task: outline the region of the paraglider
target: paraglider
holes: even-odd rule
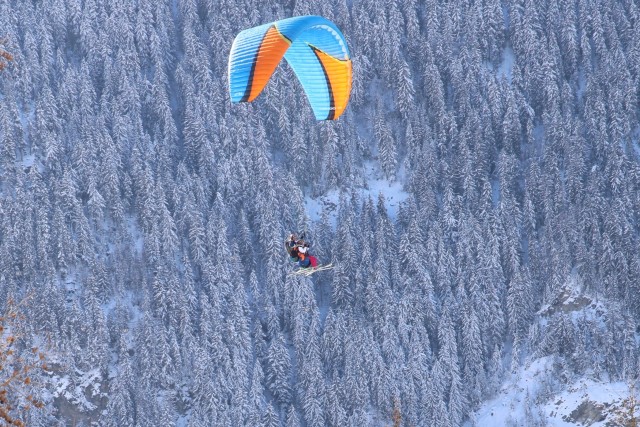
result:
[[[310,275],[316,272],[332,268],[332,264],[319,265],[317,258],[310,253],[310,246],[308,242],[304,241],[304,234],[299,239],[295,234],[291,233],[285,242],[285,248],[287,251],[292,262],[297,262],[300,269],[291,273],[292,274]]]
[[[281,20],[244,30],[237,35],[232,46],[228,64],[229,88],[232,103],[251,102],[260,94],[284,56],[302,85],[317,120],[335,120],[344,112],[349,100],[352,78],[352,64],[345,38],[338,28],[331,21],[319,16],[301,16]]]

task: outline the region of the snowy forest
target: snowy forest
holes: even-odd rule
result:
[[[526,396],[525,411],[514,410],[505,426],[553,425],[544,405],[579,379],[637,385],[640,368],[640,8],[639,0],[297,0],[1,0],[0,35],[12,57],[0,72],[0,313],[17,309],[20,313],[0,334],[15,336],[14,353],[0,369],[0,381],[15,368],[31,363],[30,379],[11,391],[13,416],[30,426],[245,426],[290,427],[503,425],[480,417],[483,405],[504,391],[506,383],[536,361],[548,361]],[[298,80],[284,60],[259,98],[251,104],[230,104],[226,64],[233,39],[242,29],[307,13],[331,19],[345,34],[353,60],[353,85],[348,109],[338,121],[316,121]],[[305,232],[319,261],[336,267],[307,277],[296,276],[282,243],[290,232]],[[32,362],[36,347],[46,363]],[[38,399],[42,407],[28,407],[29,399]]]

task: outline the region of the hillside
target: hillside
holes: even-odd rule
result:
[[[17,300],[24,318],[1,334],[17,333],[16,351],[27,359],[33,346],[44,351],[48,369],[33,372],[29,393],[46,404],[43,409],[15,410],[28,426],[371,426],[556,425],[597,422],[636,390],[639,371],[640,257],[640,4],[634,0],[318,0],[32,1],[0,1],[0,37],[13,57],[0,72],[0,309]],[[316,121],[302,86],[284,61],[255,102],[231,105],[228,92],[227,61],[233,39],[242,29],[306,13],[324,16],[343,31],[353,58],[353,84],[349,106],[338,121]],[[307,277],[294,277],[282,242],[291,231],[307,233],[314,255],[337,268]]]

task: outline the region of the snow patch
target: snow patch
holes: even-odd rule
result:
[[[484,61],[484,65],[491,73],[495,73],[496,77],[499,79],[505,78],[510,84],[512,81],[512,73],[514,64],[516,59],[515,54],[512,48],[508,45],[503,49],[502,54],[502,61],[497,66],[489,61]]]
[[[25,169],[29,168],[34,165],[35,159],[35,154],[29,154],[23,156],[22,163],[23,169]]]
[[[546,316],[550,316],[558,312],[562,312],[568,314],[597,310],[601,311],[605,309],[592,298],[584,293],[576,277],[572,276],[564,287],[558,293],[551,302],[543,305],[538,312],[539,315]]]
[[[491,183],[492,193],[492,199],[493,207],[495,208],[499,205],[500,199],[501,190],[500,187],[500,181],[497,179],[492,179],[490,185]]]
[[[624,406],[628,404],[628,399],[636,393],[629,385],[623,382],[607,383],[584,378],[573,383],[562,392],[549,392],[554,381],[552,371],[553,357],[545,357],[534,361],[512,376],[495,398],[484,403],[474,415],[475,426],[518,426],[541,422],[550,427],[585,425],[600,427],[619,425],[620,418],[630,411]],[[636,416],[640,415],[640,411],[636,410]]]
[[[568,278],[566,282],[549,301],[541,306],[537,313],[540,317],[541,325],[545,323],[547,319],[558,313],[562,313],[569,316],[575,323],[581,319],[589,319],[595,321],[604,327],[604,314],[608,311],[601,297],[600,299],[585,292],[584,287],[579,276],[578,277],[576,268]]]
[[[578,74],[578,84],[576,90],[576,95],[578,103],[582,103],[584,93],[585,93],[587,81],[584,69],[583,67],[580,67]]]
[[[362,200],[371,197],[376,203],[380,194],[383,196],[388,215],[392,219],[396,219],[400,205],[408,198],[409,194],[403,190],[402,182],[392,181],[385,179],[369,179],[364,187],[352,189]],[[305,197],[305,206],[307,214],[312,221],[320,221],[324,209],[329,216],[331,224],[335,227],[336,223],[340,196],[346,192],[339,190],[332,190],[324,195],[314,198],[309,196]]]
[[[638,160],[640,160],[640,127],[638,127],[634,133],[632,139],[632,145],[635,152],[635,154]]]
[[[102,378],[99,369],[95,368],[85,372],[76,368],[77,377],[73,378],[68,375],[59,376],[54,374],[51,379],[54,391],[53,398],[62,397],[75,406],[81,411],[91,411],[97,408],[96,404],[88,400],[88,397],[93,398],[99,398],[105,395],[100,389]]]
[[[502,54],[503,59],[500,65],[497,70],[497,77],[504,77],[510,84],[512,80],[512,75],[513,65],[515,61],[515,54],[510,46],[507,46],[503,51],[503,56]]]
[[[127,229],[130,235],[133,240],[134,255],[140,257],[141,257],[144,249],[144,238],[143,234],[138,225],[135,216],[128,216],[127,221]]]
[[[633,390],[625,382],[605,383],[588,379],[584,379],[575,383],[555,399],[547,403],[544,410],[550,425],[565,426],[572,426],[578,424],[597,426],[620,425],[617,421],[623,416],[625,401],[633,395]]]

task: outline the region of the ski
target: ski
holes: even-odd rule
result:
[[[289,275],[299,275],[310,276],[315,273],[321,271],[328,270],[334,268],[333,264],[331,263],[324,265],[320,265],[316,267],[312,268],[301,268],[295,271],[289,273]]]

